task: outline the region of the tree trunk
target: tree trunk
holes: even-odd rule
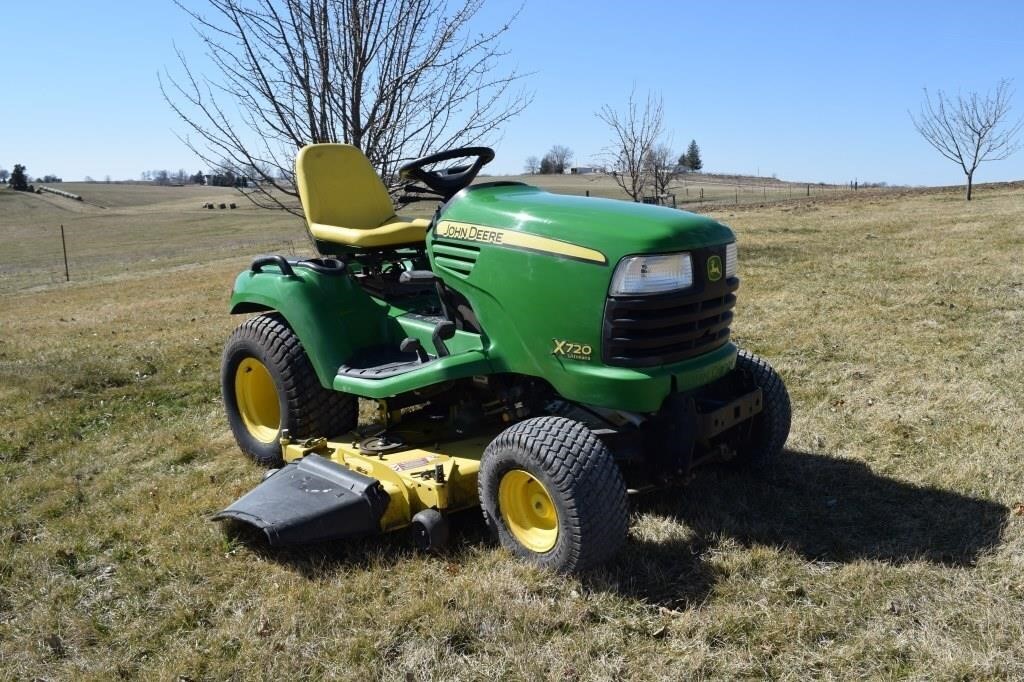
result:
[[[969,201],[972,199],[973,175],[973,171],[966,174],[967,178],[966,193],[966,200]]]

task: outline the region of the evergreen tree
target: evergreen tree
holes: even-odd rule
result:
[[[700,171],[703,166],[700,150],[695,140],[691,140],[691,141],[683,158],[685,159],[683,165],[691,171]]]
[[[13,171],[10,177],[10,185],[14,190],[21,191],[28,191],[28,179],[25,171],[27,170],[22,164],[15,164]]]

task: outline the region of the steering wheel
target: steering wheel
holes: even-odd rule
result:
[[[431,190],[447,200],[472,182],[484,165],[493,160],[495,153],[490,147],[465,147],[437,153],[414,160],[400,167],[399,174],[401,178],[421,182]],[[440,170],[426,170],[425,167],[441,162],[464,157],[476,157],[472,163],[455,166]]]

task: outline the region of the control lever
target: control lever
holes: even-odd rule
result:
[[[429,359],[427,353],[418,339],[408,337],[403,340],[400,345],[400,351],[404,353],[415,352],[420,363],[426,363]]]
[[[439,358],[449,356],[450,352],[444,342],[450,339],[455,335],[456,327],[454,322],[450,321],[443,321],[436,326],[432,334],[432,340],[436,353]]]

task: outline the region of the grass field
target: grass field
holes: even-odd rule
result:
[[[60,229],[64,224],[72,281],[82,281],[122,274],[271,250],[287,252],[293,248],[307,248],[308,241],[300,221],[282,212],[261,211],[232,189],[193,186],[163,187],[137,184],[61,183],[62,190],[81,194],[86,201],[79,202],[52,195],[31,195],[0,189],[0,241],[4,246],[0,261],[0,291],[65,281]],[[237,204],[237,210],[202,209],[206,202]]]
[[[237,453],[224,420],[218,389],[219,351],[235,323],[224,309],[232,279],[265,238],[279,244],[303,239],[295,222],[247,210],[203,212],[198,206],[216,191],[151,189],[152,203],[109,189],[110,222],[83,208],[69,220],[94,258],[91,279],[4,294],[0,310],[0,679],[559,679],[804,678],[1017,679],[1024,677],[1024,365],[1024,186],[979,187],[977,201],[963,203],[959,190],[887,193],[715,210],[739,232],[741,289],[733,335],[739,343],[767,356],[787,379],[795,410],[789,448],[770,477],[761,480],[714,468],[700,473],[685,489],[636,499],[627,550],[611,564],[580,577],[559,577],[524,566],[490,543],[475,513],[458,518],[452,548],[441,556],[417,556],[402,535],[304,551],[271,552],[226,535],[206,517],[257,483],[261,472]],[[21,232],[4,233],[0,267],[15,268],[36,224],[21,199],[0,194],[0,227]]]

